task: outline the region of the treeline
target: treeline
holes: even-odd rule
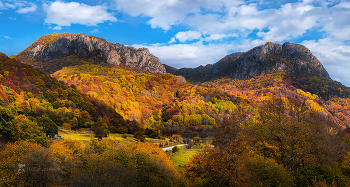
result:
[[[89,186],[93,187],[102,186],[118,186],[122,187],[129,186],[157,186],[161,187],[182,186],[183,182],[166,154],[159,148],[152,144],[147,143],[137,144],[123,145],[111,140],[107,141],[100,141],[94,140],[88,145],[84,147],[78,142],[71,140],[62,140],[54,143],[47,147],[43,147],[37,144],[22,141],[8,144],[4,150],[0,152],[0,186]]]

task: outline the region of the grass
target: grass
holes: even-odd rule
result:
[[[77,141],[84,145],[85,145],[92,139],[97,139],[94,137],[94,133],[88,128],[82,128],[78,130],[71,130],[60,128],[59,129],[58,135],[62,137],[64,139],[72,139]],[[130,134],[123,134],[116,133],[112,133],[108,135],[107,139],[114,139],[120,141],[120,143],[126,144],[132,142],[136,142],[138,141],[134,139],[134,135]],[[154,144],[158,145],[160,144],[162,140],[158,139],[148,138],[147,137],[145,142],[155,143]],[[121,136],[126,135],[127,137],[128,138],[124,138]],[[166,138],[166,142],[168,140],[170,140]]]
[[[95,139],[93,132],[89,129],[80,129],[76,131],[74,130],[61,129],[60,127],[58,134],[61,138],[66,139],[72,139],[77,141],[83,144],[84,145],[88,143],[91,139]]]
[[[197,146],[192,146],[192,148],[191,149],[187,149],[183,146],[181,146],[179,152],[178,152],[171,154],[170,158],[172,161],[174,166],[179,172],[183,173],[185,166],[192,157],[196,155],[199,151],[201,151],[203,147]]]

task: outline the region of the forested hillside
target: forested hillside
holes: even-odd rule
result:
[[[263,76],[254,76],[253,78],[246,80],[242,80],[226,78],[219,79],[207,82],[201,84],[202,86],[213,87],[217,88],[222,91],[226,92],[235,97],[261,104],[265,101],[277,97],[291,98],[298,97],[305,100],[306,104],[309,108],[334,118],[338,124],[344,128],[349,126],[350,122],[350,117],[349,119],[350,111],[349,112],[350,99],[349,94],[350,88],[330,79],[325,78],[315,75],[306,74],[292,75],[282,71],[280,71]]]
[[[0,53],[0,98],[2,122],[0,126],[1,137],[9,141],[20,140],[26,140],[40,143],[45,145],[47,140],[47,135],[57,135],[58,130],[58,126],[62,126],[71,128],[90,127],[98,127],[103,125],[102,119],[108,118],[111,126],[118,126],[121,124],[125,124],[123,118],[110,107],[103,103],[79,91],[75,88],[39,71],[28,65],[17,62],[15,59],[8,58],[7,55]]]
[[[138,125],[150,132],[146,132],[152,137],[159,137],[160,134],[167,135],[179,134],[186,137],[207,137],[213,132],[213,128],[228,115],[232,114],[238,107],[232,102],[235,100],[226,93],[216,90],[218,89],[195,86],[185,81],[184,77],[176,76],[171,74],[157,75],[146,73],[139,73],[123,69],[109,68],[93,65],[84,65],[82,66],[67,67],[53,74],[53,77],[68,84],[73,85],[79,90],[89,95],[93,98],[101,100],[107,105],[111,106],[127,120],[137,122]],[[122,132],[122,129],[113,129],[114,132]],[[132,129],[128,133],[136,133]]]

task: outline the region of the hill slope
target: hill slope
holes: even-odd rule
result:
[[[40,71],[28,65],[20,63],[13,59],[8,58],[5,54],[0,53],[0,109],[6,117],[8,115],[7,124],[7,130],[3,130],[3,124],[0,124],[0,137],[6,138],[10,140],[14,140],[23,139],[21,140],[31,139],[42,143],[46,136],[41,133],[52,134],[57,134],[57,126],[64,126],[68,128],[93,127],[97,127],[102,125],[103,119],[107,118],[110,126],[120,127],[122,125],[126,126],[122,117],[118,114],[110,107],[93,98],[79,91],[75,88],[63,83]],[[40,137],[40,141],[35,136]]]

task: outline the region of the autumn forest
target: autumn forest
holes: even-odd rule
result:
[[[350,88],[325,76],[312,68],[320,65],[309,63],[305,72],[301,62],[311,55],[298,46],[289,50],[294,52],[287,53],[278,49],[274,43],[267,43],[263,46],[272,50],[248,78],[233,78],[233,72],[207,75],[211,67],[195,69],[196,73],[188,69],[167,73],[160,61],[145,49],[137,49],[107,42],[103,39],[82,34],[73,35],[66,33],[44,36],[15,57],[0,53],[0,186],[190,186],[279,186],[350,186]],[[239,68],[237,60],[245,58],[254,59],[251,53],[239,54],[216,66]],[[65,132],[91,132],[90,141],[62,137]],[[178,164],[175,157],[184,158],[188,152],[194,153],[182,164]],[[272,69],[276,62],[286,64],[284,69]],[[168,151],[163,151],[165,141],[170,146],[176,146]],[[187,144],[180,147],[174,145]],[[61,51],[56,53],[52,49]]]

